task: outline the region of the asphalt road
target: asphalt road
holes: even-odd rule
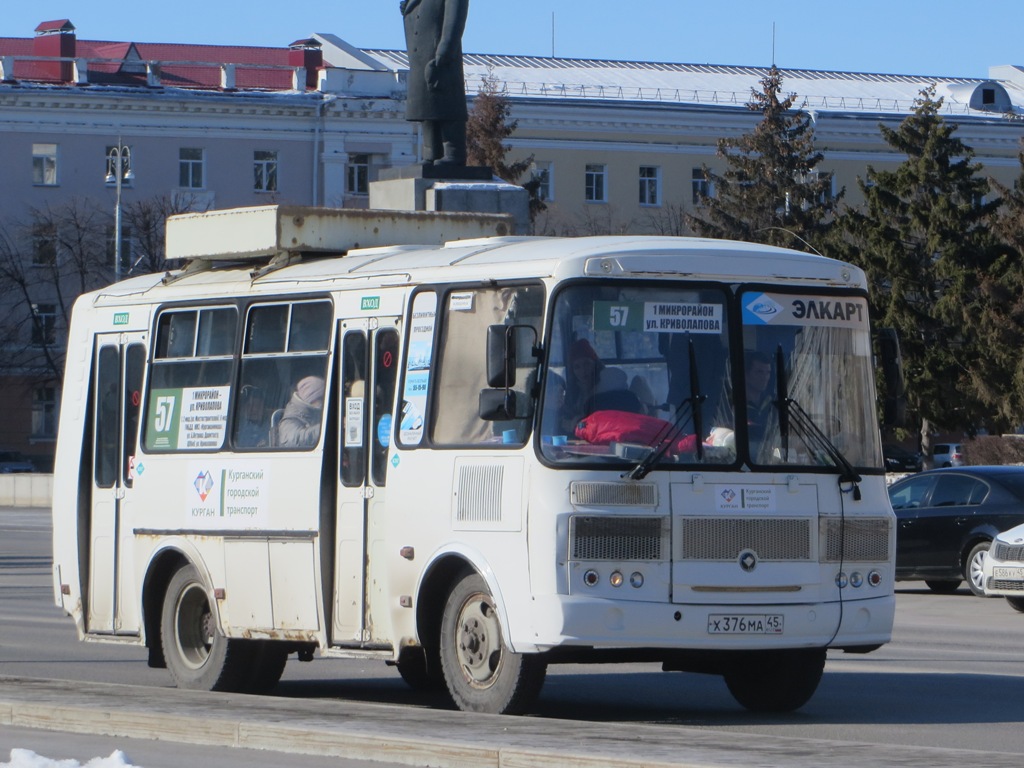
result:
[[[1024,751],[1024,696],[1024,614],[1015,613],[1004,600],[972,598],[965,588],[953,595],[933,595],[920,583],[899,584],[894,642],[867,656],[831,653],[817,695],[799,712],[781,716],[752,715],[739,707],[717,677],[662,672],[654,665],[552,667],[538,705],[528,718],[497,718],[519,729],[534,727],[552,739],[563,739],[567,750],[579,746],[578,732],[605,723],[609,735],[623,724],[642,729],[649,748],[676,741],[682,733],[750,745],[749,765],[777,764],[756,755],[759,738],[776,745],[781,737],[802,745],[819,744],[823,756],[858,744],[869,754],[892,754],[893,762],[911,766],[927,750],[940,750],[929,758],[930,765],[1011,765]],[[49,564],[49,521],[45,511],[0,509],[0,676],[125,684],[170,690],[167,672],[147,668],[143,649],[77,642],[72,624],[52,604]],[[399,732],[406,721],[436,721],[472,734],[480,720],[447,710],[442,700],[409,691],[394,670],[378,663],[318,659],[308,664],[291,661],[276,692],[280,705],[344,709],[360,703],[382,713]],[[9,742],[11,728],[0,725],[0,747]]]

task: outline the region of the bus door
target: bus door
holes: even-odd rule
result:
[[[382,553],[373,551],[383,546],[384,530],[382,516],[398,367],[399,336],[396,317],[342,320],[339,335],[341,352],[339,426],[340,442],[335,554],[335,573],[332,639],[336,645],[371,645],[382,633],[374,630],[374,606],[385,618],[386,606],[381,579],[370,579],[369,570],[374,559],[383,561]]]
[[[87,631],[93,633],[137,633],[139,624],[131,572],[120,543],[131,538],[131,529],[122,529],[127,496],[132,484],[133,463],[136,452],[140,403],[146,354],[144,333],[98,334],[94,354],[91,388],[92,450],[91,486],[88,528],[88,574],[85,580]]]

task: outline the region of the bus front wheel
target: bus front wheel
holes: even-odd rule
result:
[[[194,566],[186,565],[178,570],[171,579],[165,594],[161,617],[161,638],[167,667],[179,688],[213,691],[242,691],[248,688],[251,650],[243,641],[229,639],[219,632],[206,588]]]
[[[495,604],[483,579],[474,572],[467,572],[460,579],[449,594],[443,613],[440,642],[441,665],[449,692],[456,706],[463,711],[497,714],[519,714],[529,708],[539,694],[546,674],[546,666],[536,655],[512,653],[504,643]]]
[[[759,712],[791,712],[803,706],[812,696],[817,688],[823,673],[826,655],[825,649],[804,649],[769,652],[751,652],[734,661],[725,673],[724,678],[730,692],[739,704],[749,710]]]

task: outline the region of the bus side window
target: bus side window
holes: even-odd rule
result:
[[[120,358],[117,346],[104,346],[100,349],[97,361],[96,384],[95,437],[95,482],[98,487],[110,488],[115,484],[117,475],[120,419],[119,414]]]
[[[372,451],[371,468],[373,482],[379,486],[385,485],[387,472],[387,459],[389,451],[392,429],[392,418],[397,381],[399,341],[397,331],[386,329],[378,332],[375,337],[374,373],[375,393],[373,404]]]
[[[365,333],[361,331],[348,332],[344,337],[342,357],[343,376],[342,389],[344,399],[342,405],[343,431],[343,441],[341,471],[341,479],[344,486],[353,487],[362,485],[365,481],[366,441],[366,371],[367,343]]]

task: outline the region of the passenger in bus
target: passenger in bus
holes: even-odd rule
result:
[[[596,391],[598,379],[603,365],[587,339],[577,339],[570,348],[568,358],[565,400],[560,420],[561,426],[560,431],[565,434],[574,434],[577,422],[586,414],[585,409]]]
[[[268,432],[265,403],[265,395],[262,388],[247,384],[242,387],[235,434],[235,444],[240,447],[258,447],[266,444]]]
[[[771,377],[772,365],[769,357],[758,351],[747,351],[745,358],[745,375],[748,424],[762,432],[766,426],[773,406],[769,385]]]
[[[307,376],[298,382],[277,426],[277,445],[281,447],[310,447],[316,444],[320,434],[325,388],[325,382],[321,377]]]

